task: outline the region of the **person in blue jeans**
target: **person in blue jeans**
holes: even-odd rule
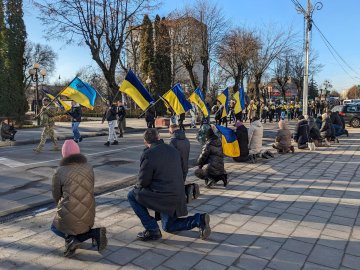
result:
[[[71,102],[72,106],[71,109],[68,113],[72,118],[72,124],[73,138],[76,143],[83,141],[79,131],[79,126],[81,122],[82,112],[80,105],[74,101]]]
[[[138,239],[144,241],[161,239],[162,235],[157,222],[157,218],[150,215],[148,208],[156,212],[161,219],[163,231],[170,232],[189,230],[196,228],[200,228],[200,238],[205,239],[211,234],[210,223],[210,217],[207,213],[203,214],[197,213],[195,215],[186,217],[187,211],[186,200],[180,154],[174,147],[166,144],[160,138],[157,129],[150,128],[145,131],[144,140],[146,147],[140,161],[140,168],[138,180],[133,190],[128,193],[128,200],[135,213],[139,218],[145,230],[137,235]]]

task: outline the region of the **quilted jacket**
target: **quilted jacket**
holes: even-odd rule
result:
[[[88,164],[85,156],[79,154],[75,154],[61,160],[60,165],[53,177],[52,186],[52,191],[53,197],[57,205],[57,210],[56,215],[53,221],[53,225],[62,232],[68,235],[78,235],[89,231],[94,224],[95,212],[94,185],[94,174],[92,166]]]

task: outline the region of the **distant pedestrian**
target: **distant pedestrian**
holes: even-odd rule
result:
[[[145,113],[145,119],[147,126],[147,128],[155,128],[155,124],[156,112],[155,108],[153,106],[149,108]]]
[[[206,141],[206,134],[208,129],[211,129],[211,127],[208,120],[205,117],[202,121],[201,125],[196,137],[197,141],[202,145],[204,145]]]
[[[81,122],[82,116],[82,111],[80,105],[74,101],[72,101],[71,104],[72,105],[71,109],[68,113],[72,118],[72,124],[73,138],[76,143],[83,141],[79,131],[79,126]]]
[[[179,127],[181,130],[185,131],[185,127],[183,123],[185,119],[185,113],[181,113],[178,117],[178,121]]]
[[[15,135],[17,132],[14,127],[12,123],[11,125],[6,118],[1,124],[1,135],[2,141],[6,141],[4,140],[9,139],[11,141],[15,141]]]
[[[200,228],[200,238],[205,239],[211,234],[210,223],[210,217],[207,213],[203,214],[198,213],[189,217],[179,218],[188,215],[186,203],[180,153],[173,147],[164,143],[160,138],[157,129],[147,129],[144,135],[144,142],[147,148],[143,152],[140,162],[140,168],[138,180],[133,190],[128,193],[128,199],[131,206],[145,228],[145,230],[136,236],[140,241],[159,240],[162,236],[156,219],[150,215],[148,209],[150,209],[160,214],[161,221],[163,230],[170,233],[178,231],[190,230],[194,228]]]
[[[48,98],[44,98],[42,101],[43,103],[43,107],[41,111],[41,124],[43,127],[43,131],[42,131],[39,145],[34,149],[33,149],[36,153],[40,153],[42,150],[46,142],[48,136],[52,140],[54,147],[54,151],[56,151],[60,150],[58,147],[57,142],[57,138],[54,130],[55,124],[55,123],[53,119],[55,115],[52,107],[46,107],[50,104],[50,100]]]
[[[56,214],[52,224],[51,229],[56,235],[65,239],[65,247],[64,256],[69,257],[73,255],[82,242],[91,239],[96,246],[99,252],[103,251],[107,247],[106,228],[92,228],[94,224],[95,214],[94,181],[94,174],[92,166],[88,164],[85,156],[81,154],[79,146],[72,140],[66,140],[63,145],[62,150],[62,154],[63,158],[60,163],[60,167],[56,171],[53,177],[52,184],[52,192],[53,198],[57,206]]]
[[[192,107],[190,110],[191,120],[191,122],[190,127],[192,128],[196,128],[196,124],[197,112],[197,108],[195,104],[193,103],[191,103]]]
[[[105,120],[108,122],[108,127],[109,131],[108,138],[107,142],[103,145],[108,146],[109,146],[111,142],[112,145],[118,145],[117,135],[115,130],[116,120],[116,107],[114,106],[110,100],[108,101],[107,102],[107,109],[103,117],[102,122],[103,124]]]
[[[117,101],[116,114],[117,112],[117,121],[119,132],[119,137],[122,138],[125,131],[126,121],[126,110],[121,101]]]

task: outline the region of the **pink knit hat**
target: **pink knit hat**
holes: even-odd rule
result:
[[[65,158],[71,155],[78,154],[80,153],[80,149],[78,145],[75,141],[71,140],[66,140],[63,145],[62,148],[62,156]]]

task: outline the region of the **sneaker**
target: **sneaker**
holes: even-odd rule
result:
[[[249,155],[249,161],[251,161],[254,165],[256,162],[256,155]]]
[[[160,230],[159,229],[155,231],[146,230],[142,232],[138,233],[137,238],[139,240],[144,241],[157,240],[162,238],[162,235]]]
[[[79,140],[74,139],[72,140],[76,143],[79,143]]]
[[[116,140],[114,140],[112,144],[111,142],[111,145],[118,145],[118,141]]]
[[[102,228],[96,228],[95,231],[95,236],[93,239],[93,246],[94,244],[95,243],[99,252],[101,252],[106,248],[107,244],[106,229],[105,227],[100,227]]]
[[[108,146],[110,146],[110,142],[108,141],[103,145]]]
[[[74,254],[76,250],[81,244],[81,243],[76,237],[72,236],[65,240],[65,249],[64,256],[66,257],[70,257]]]
[[[200,188],[198,184],[193,184],[194,189],[193,192],[193,198],[196,199],[200,196]]]
[[[210,218],[209,214],[205,213],[207,214],[201,214],[200,219],[200,238],[204,240],[208,238],[209,237],[211,233],[210,222]]]
[[[83,138],[84,137],[80,137],[78,141],[81,142],[82,142]]]

